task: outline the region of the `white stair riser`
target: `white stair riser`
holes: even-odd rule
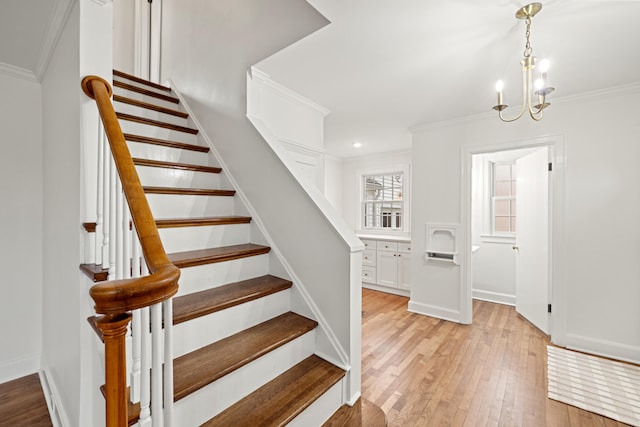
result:
[[[179,280],[179,285],[178,296],[200,291],[220,286],[225,284],[232,283],[268,274],[269,270],[269,254],[261,255],[243,258],[230,261],[184,268],[181,269],[181,276]]]
[[[166,147],[152,144],[129,141],[127,142],[131,157],[148,159],[183,163],[208,166],[218,166],[214,158],[206,152],[200,152],[178,148]]]
[[[178,104],[151,96],[142,94],[135,91],[117,87],[113,86],[113,90],[115,94],[145,102],[150,103],[168,108],[183,110],[178,102]],[[167,95],[175,97],[175,95],[170,93],[165,93]],[[130,83],[123,80],[126,83]]]
[[[280,292],[204,316],[175,325],[173,331],[173,352],[175,358],[217,341],[285,313],[290,310],[290,290]]]
[[[180,427],[198,426],[261,386],[284,372],[292,366],[300,362],[313,353],[313,349],[316,332],[312,331],[294,340],[233,372],[202,389],[176,402],[174,408],[174,415],[176,420],[180,420]]]
[[[333,386],[287,425],[287,427],[299,427],[320,426],[328,419],[343,405],[343,384],[344,378]]]
[[[155,218],[171,218],[194,217],[229,215],[234,215],[234,209],[235,197],[229,196],[212,196],[188,195],[147,194],[147,198],[151,207],[152,212]]]
[[[220,188],[220,177],[218,173],[200,172],[196,171],[157,167],[143,166],[139,165],[137,168],[138,175],[142,184],[146,186],[164,186],[188,188]]]
[[[250,239],[250,224],[228,224],[230,225],[189,227],[167,228],[163,228],[159,230],[162,243],[167,253],[178,252],[201,249],[235,245],[249,243]]]
[[[114,104],[115,111],[132,115],[144,117],[151,119],[174,124],[176,125],[193,127],[192,123],[186,118],[177,116],[138,106],[123,102],[116,101]],[[180,111],[179,107],[177,106],[171,109]],[[154,101],[150,103],[157,105]]]
[[[122,129],[123,133],[161,139],[190,144],[198,145],[198,139],[197,135],[192,134],[151,125],[124,120],[120,120],[119,122]]]

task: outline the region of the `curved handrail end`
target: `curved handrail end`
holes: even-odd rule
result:
[[[111,97],[113,92],[110,84],[104,79],[98,76],[92,75],[88,75],[83,78],[81,82],[81,86],[84,93],[90,98],[95,99],[92,86],[92,81],[96,80],[104,83],[107,88],[108,95]]]

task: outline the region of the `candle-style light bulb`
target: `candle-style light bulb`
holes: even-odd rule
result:
[[[502,92],[504,87],[504,83],[502,80],[498,80],[496,83],[495,87],[498,94],[498,105],[503,105],[503,97]]]
[[[541,60],[539,66],[540,72],[544,74],[547,73],[548,70],[550,65],[549,60],[545,58]]]

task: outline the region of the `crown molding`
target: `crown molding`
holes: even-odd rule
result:
[[[42,78],[48,66],[56,46],[64,28],[73,7],[77,0],[57,0],[52,14],[48,24],[40,50],[40,54],[35,68],[34,73],[39,82]]]
[[[284,96],[296,102],[309,107],[315,110],[325,116],[329,114],[330,110],[326,108],[290,89],[272,80],[268,74],[255,67],[251,67],[249,72],[251,78],[258,81],[282,94]]]
[[[113,0],[91,0],[94,2],[102,6],[113,3]]]
[[[39,82],[39,80],[35,74],[31,71],[27,69],[0,62],[0,74],[8,75],[9,76],[22,79],[33,82]]]
[[[604,97],[612,97],[632,93],[640,92],[640,81],[636,81],[628,84],[620,85],[607,88],[594,90],[557,98],[553,99],[554,105],[577,103],[601,99]],[[425,123],[409,127],[409,132],[414,133],[436,128],[459,125],[486,118],[495,117],[495,112],[485,112],[473,115],[435,122]]]

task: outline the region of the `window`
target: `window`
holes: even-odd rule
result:
[[[362,175],[362,228],[368,230],[403,230],[405,218],[405,201],[403,197],[405,192],[404,177],[404,172],[395,172],[397,173],[366,175]]]
[[[499,163],[492,163],[492,177],[491,206],[492,228],[493,234],[515,234],[516,230],[516,166],[515,162],[503,162]]]

